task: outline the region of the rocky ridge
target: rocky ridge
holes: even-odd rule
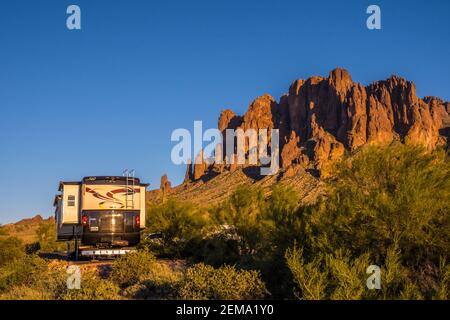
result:
[[[344,69],[338,68],[331,71],[327,77],[313,76],[305,80],[295,80],[290,86],[288,92],[277,101],[271,96],[266,94],[256,98],[250,105],[247,112],[242,116],[229,109],[222,110],[218,120],[218,128],[225,136],[226,129],[256,129],[279,129],[281,171],[275,176],[259,176],[258,166],[203,162],[203,151],[187,167],[184,184],[171,189],[170,194],[176,198],[202,203],[216,203],[225,199],[240,184],[244,183],[261,187],[269,192],[273,184],[283,181],[296,189],[307,203],[320,193],[321,182],[317,177],[328,175],[332,163],[344,155],[368,144],[388,144],[394,141],[423,146],[429,150],[433,150],[438,146],[448,146],[450,129],[450,103],[436,97],[418,98],[414,83],[397,76],[392,76],[386,80],[378,81],[366,86],[353,81],[349,72]],[[221,152],[226,155],[225,140]],[[150,193],[151,200],[157,198],[154,193]],[[270,139],[267,146],[270,150]],[[232,157],[236,157],[235,150]]]
[[[397,76],[391,76],[388,80],[378,81],[366,86],[354,82],[348,71],[338,68],[331,71],[328,77],[313,76],[306,80],[297,80],[292,83],[287,94],[281,97],[279,102],[267,94],[258,97],[250,105],[247,112],[242,116],[236,115],[232,110],[226,109],[219,115],[218,128],[223,134],[226,129],[268,129],[279,129],[280,135],[281,165],[284,169],[298,165],[305,167],[311,166],[324,174],[330,163],[343,155],[346,150],[352,151],[366,144],[388,144],[395,140],[410,144],[421,144],[431,151],[439,145],[446,145],[449,136],[450,118],[450,103],[435,97],[426,97],[422,99],[417,96],[414,83]],[[191,181],[196,181],[212,170],[216,170],[218,166],[199,164],[204,155],[200,153],[194,162],[194,169]]]

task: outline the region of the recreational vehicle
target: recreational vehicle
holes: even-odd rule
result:
[[[57,241],[67,241],[73,245],[72,252],[76,258],[80,255],[85,256],[98,257],[107,255],[114,256],[127,253],[140,242],[140,232],[145,226],[145,195],[148,184],[141,183],[139,179],[132,176],[127,172],[125,176],[97,176],[85,177],[81,181],[71,182],[60,182],[59,193],[54,200]]]

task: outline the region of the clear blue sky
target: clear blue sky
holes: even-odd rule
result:
[[[60,180],[77,180],[86,175],[120,175],[124,168],[135,168],[140,178],[158,188],[160,176],[166,172],[173,184],[181,183],[186,168],[173,165],[170,160],[170,133],[176,128],[193,128],[193,120],[203,120],[205,127],[215,127],[220,110],[229,107],[242,114],[252,99],[267,92],[278,98],[286,91],[293,80],[314,75],[327,75],[330,70],[338,66],[348,68],[355,81],[365,84],[397,74],[415,81],[419,96],[436,95],[450,101],[450,1],[266,1],[222,0],[194,1],[160,1],[42,0],[38,1],[2,0],[0,4],[0,161],[0,223],[10,222],[39,213],[45,216],[53,215],[52,200]],[[69,31],[66,27],[66,7],[71,4],[80,5],[82,12],[82,31]],[[366,7],[377,3],[382,9],[382,31],[369,31],[366,27]]]

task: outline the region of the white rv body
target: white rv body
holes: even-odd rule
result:
[[[81,237],[83,232],[82,217],[85,212],[107,212],[112,210],[115,212],[134,211],[135,212],[139,211],[140,222],[139,228],[145,228],[146,214],[146,191],[148,184],[141,184],[138,179],[132,185],[121,177],[88,177],[79,182],[61,182],[59,188],[60,194],[56,196],[54,201],[55,211],[56,231],[58,240],[69,240]]]

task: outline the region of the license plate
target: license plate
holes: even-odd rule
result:
[[[98,227],[90,227],[90,231],[98,231]]]

